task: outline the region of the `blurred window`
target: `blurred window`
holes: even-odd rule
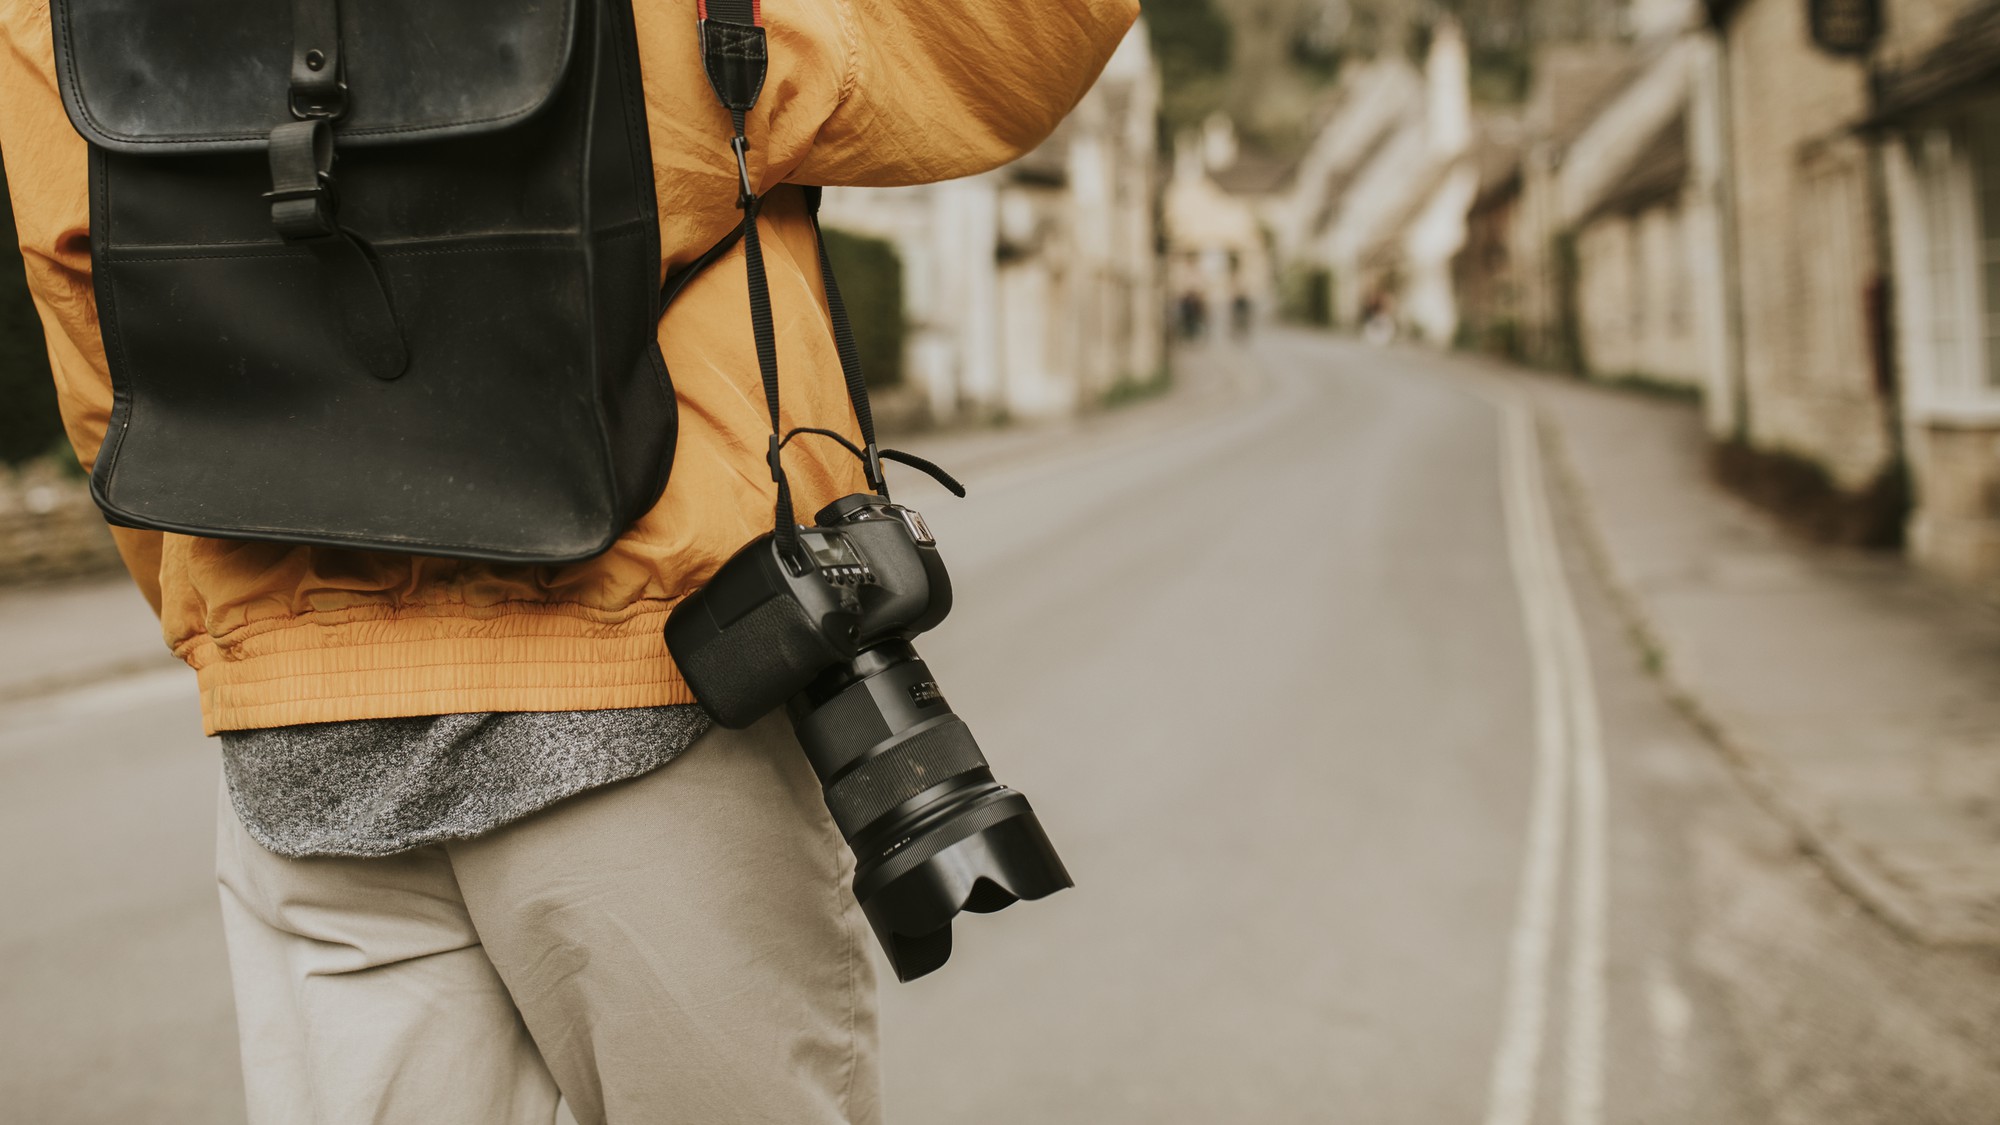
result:
[[[1678,340],[1686,337],[1692,331],[1693,301],[1691,266],[1684,256],[1683,248],[1691,245],[1691,238],[1685,236],[1686,226],[1680,209],[1662,210],[1660,224],[1659,261],[1668,281],[1668,321],[1670,334]]]
[[[1978,199],[1979,240],[1980,334],[1985,354],[1981,372],[1983,389],[1988,392],[2000,392],[2000,112],[1988,112],[1974,116],[1969,129],[1973,179]]]
[[[1919,323],[1912,325],[1922,347],[1914,377],[1923,381],[1927,401],[1944,408],[1980,407],[2000,398],[2000,381],[1994,377],[2000,354],[2000,276],[1993,275],[1993,263],[2000,262],[2000,200],[1990,188],[2000,185],[2000,149],[1990,123],[1960,123],[1957,127],[1929,129],[1916,138],[1911,153],[1922,236],[1920,240],[1922,297]]]
[[[1866,342],[1862,302],[1867,274],[1860,242],[1866,227],[1864,170],[1859,160],[1845,155],[1816,162],[1798,181],[1798,198],[1793,201],[1794,244],[1799,248],[1793,287],[1797,313],[1792,322],[1797,333],[1794,345],[1797,369],[1806,379],[1855,387],[1866,379]]]
[[[1627,295],[1629,324],[1628,329],[1636,345],[1645,341],[1646,318],[1649,300],[1646,271],[1649,247],[1644,237],[1645,218],[1643,213],[1626,223],[1627,233],[1625,244],[1629,291]],[[1643,365],[1644,358],[1635,357]]]

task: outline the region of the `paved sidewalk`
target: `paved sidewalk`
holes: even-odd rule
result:
[[[1695,406],[1512,371],[1506,376],[1535,402],[1561,483],[1584,514],[1601,564],[1672,689],[1740,763],[1751,782],[1849,889],[1907,934],[1934,944],[2000,944],[2000,611],[1913,570],[1899,558],[1817,548],[1787,535],[1767,516],[1715,486],[1706,470],[1707,445]]]

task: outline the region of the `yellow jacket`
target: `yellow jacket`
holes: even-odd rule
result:
[[[678,451],[666,496],[604,556],[565,567],[511,567],[113,529],[128,567],[160,615],[166,643],[197,672],[208,731],[368,718],[483,711],[605,709],[692,701],[660,639],[666,613],[744,542],[768,528],[774,496],[763,459],[769,427],[748,320],[740,249],[691,284],[665,317],[659,335],[680,401]],[[759,191],[787,183],[882,186],[951,178],[993,168],[1038,144],[1088,88],[1137,13],[1137,0],[1075,0],[1026,6],[1010,0],[764,0],[771,58],[769,77],[748,129]],[[69,125],[57,90],[47,0],[0,0],[0,135],[29,282],[47,335],[69,439],[88,469],[106,431],[113,398],[91,287],[85,144]],[[738,221],[728,119],[700,73],[693,0],[635,0],[666,268],[689,262]],[[775,316],[786,424],[852,429],[799,191],[782,188],[769,201],[762,228]],[[786,461],[801,513],[863,486],[857,466],[829,443],[793,443]]]

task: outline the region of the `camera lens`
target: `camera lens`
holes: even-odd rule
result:
[[[858,860],[854,890],[900,980],[913,980],[943,965],[951,950],[950,921],[959,911],[993,912],[1021,899],[1037,899],[1073,884],[1025,797],[995,780],[970,730],[950,708],[925,663],[906,641],[892,639],[863,651],[850,663],[831,669],[789,703],[789,712],[833,818]]]

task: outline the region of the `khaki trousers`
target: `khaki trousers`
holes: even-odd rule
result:
[[[848,889],[854,861],[828,817],[813,775],[780,715],[746,731],[712,730],[673,763],[644,777],[573,798],[485,836],[377,859],[283,859],[250,839],[225,798],[220,819],[217,873],[237,1002],[250,1122],[263,1125],[549,1125],[560,1093],[581,1125],[879,1123],[875,988],[866,924]]]

